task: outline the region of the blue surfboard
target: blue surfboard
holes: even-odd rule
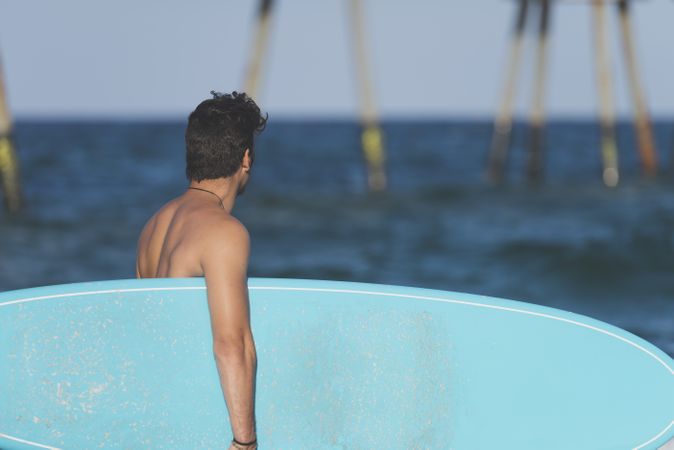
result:
[[[580,315],[525,303],[450,292],[381,285],[306,280],[250,279],[251,319],[258,357],[256,414],[260,448],[274,450],[331,449],[489,449],[546,450],[658,449],[674,438],[674,361],[655,346],[619,328]],[[0,449],[226,449],[232,436],[212,354],[209,316],[203,279],[155,279],[110,281],[43,287],[0,294]]]

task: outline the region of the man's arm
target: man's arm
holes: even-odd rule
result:
[[[206,282],[213,338],[213,349],[218,369],[221,384],[228,410],[234,438],[241,442],[250,442],[256,438],[254,405],[255,399],[255,383],[257,363],[255,347],[251,330],[247,282],[247,269],[250,245],[247,230],[238,222],[229,218],[225,224],[221,223],[209,233],[201,262]]]

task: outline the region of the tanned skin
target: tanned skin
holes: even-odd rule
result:
[[[252,161],[250,151],[246,150],[241,166],[231,177],[190,182],[190,186],[210,190],[222,200],[222,206],[215,196],[207,192],[189,189],[182,195],[168,202],[146,224],[139,238],[136,270],[138,278],[171,277],[205,277],[213,340],[213,350],[234,436],[239,442],[250,442],[256,439],[255,418],[255,386],[257,362],[255,345],[251,331],[247,279],[250,240],[247,230],[231,213],[237,196],[242,193],[249,179]],[[243,447],[232,444],[229,449],[256,449],[256,445]]]

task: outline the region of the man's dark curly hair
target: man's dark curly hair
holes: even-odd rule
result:
[[[204,101],[190,114],[185,135],[186,147],[186,175],[189,180],[198,181],[231,176],[240,168],[246,149],[250,149],[252,159],[254,135],[263,131],[267,121],[267,116],[261,116],[259,108],[253,100],[244,93],[233,92],[229,94],[222,94],[212,91],[213,98]]]

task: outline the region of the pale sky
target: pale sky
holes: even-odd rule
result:
[[[107,117],[140,116],[183,117],[213,90],[225,91],[241,88],[252,34],[256,1],[212,0],[0,0],[0,42],[10,106],[16,117],[44,116]],[[502,0],[364,0],[374,85],[379,110],[384,117],[444,116],[491,117],[499,100],[516,2]],[[277,0],[260,105],[273,116],[356,116],[358,107],[346,13],[346,0]],[[581,1],[557,4],[554,11],[547,102],[550,115],[595,115],[596,101],[589,4]],[[674,55],[672,51],[674,2],[663,0],[634,1],[635,29],[643,84],[654,116],[674,117]],[[609,21],[617,107],[622,115],[630,112],[615,11],[610,7]],[[524,61],[516,111],[525,115],[530,101],[531,57]]]

